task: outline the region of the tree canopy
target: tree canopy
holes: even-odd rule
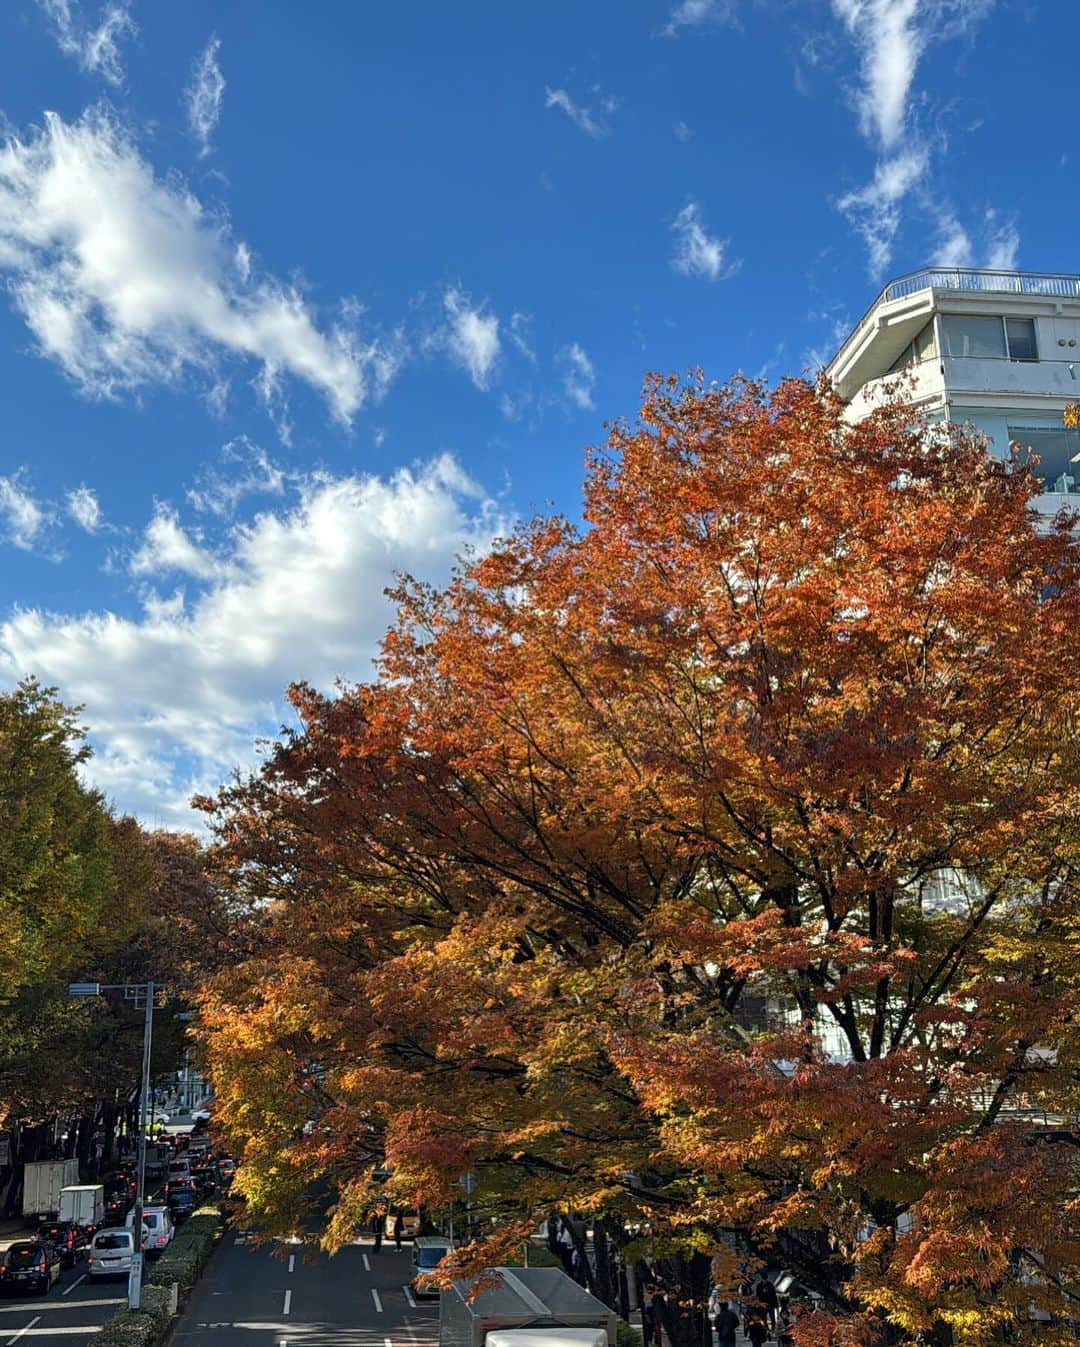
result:
[[[677,1260],[687,1300],[701,1300],[708,1260],[721,1286],[737,1276],[734,1243],[790,1268],[824,1299],[797,1327],[801,1343],[878,1342],[951,1328],[964,1343],[1027,1340],[1031,1304],[1061,1318],[1074,1302],[1073,1134],[1061,1121],[1075,1109],[1080,558],[1069,520],[1039,524],[1030,504],[1039,487],[1022,465],[995,462],[971,433],[919,426],[901,401],[852,426],[825,385],[654,381],[635,423],[619,423],[589,460],[583,531],[561,518],[535,518],[437,591],[404,581],[377,679],[327,696],[300,684],[290,694],[301,721],[257,774],[207,801],[237,898],[249,904],[248,954],[207,983],[202,1020],[223,1124],[244,1155],[239,1182],[268,1228],[291,1229],[313,1184],[331,1181],[338,1201],[327,1244],[347,1240],[377,1193],[372,1168],[388,1161],[395,1199],[444,1206],[470,1171],[491,1233],[474,1264],[499,1255],[552,1206],[610,1221],[629,1250]]]

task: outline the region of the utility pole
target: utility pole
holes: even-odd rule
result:
[[[151,980],[145,983],[124,984],[73,983],[68,986],[68,995],[74,997],[98,996],[105,990],[118,990],[137,1000],[140,995],[145,995],[145,1011],[141,1076],[139,1094],[136,1193],[133,1221],[133,1254],[128,1286],[128,1308],[140,1309],[143,1256],[142,1241],[143,1214],[145,1199],[146,1132],[149,1114],[150,1071],[155,983]]]

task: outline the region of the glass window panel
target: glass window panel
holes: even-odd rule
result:
[[[1000,317],[945,315],[941,320],[944,347],[946,355],[956,357],[1002,357],[1006,355],[1003,323]]]
[[[931,319],[916,337],[913,344],[915,360],[922,361],[936,356],[936,341],[933,321]]]
[[[908,368],[913,364],[913,348],[910,344],[905,347],[900,355],[889,369],[888,373],[896,373]]]
[[[1014,360],[1034,361],[1038,359],[1034,320],[1029,318],[1007,318],[1006,329],[1009,357]]]
[[[1008,431],[1010,444],[1017,444],[1029,450],[1041,460],[1031,465],[1035,475],[1041,479],[1047,492],[1063,494],[1080,494],[1080,460],[1080,443],[1080,430],[1070,429],[1019,427],[1009,426]]]

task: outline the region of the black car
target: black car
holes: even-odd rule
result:
[[[37,1241],[50,1243],[57,1252],[62,1267],[73,1267],[80,1251],[87,1244],[87,1234],[81,1227],[71,1222],[42,1223],[38,1228]]]
[[[196,1208],[197,1200],[194,1188],[176,1188],[167,1194],[167,1204],[174,1223],[178,1225],[190,1217]]]
[[[0,1257],[0,1290],[5,1294],[35,1291],[46,1295],[51,1287],[60,1277],[60,1258],[58,1252],[47,1241],[15,1241]]]

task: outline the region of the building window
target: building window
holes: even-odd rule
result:
[[[1031,464],[1033,472],[1042,482],[1046,493],[1065,494],[1080,494],[1080,430],[1049,427],[1026,427],[1009,425],[1008,432],[1010,445],[1019,445],[1038,457],[1040,462]]]
[[[944,315],[941,321],[944,349],[947,356],[970,358],[1007,358],[1017,361],[1038,361],[1038,356],[1034,318],[1005,318],[997,316],[974,316]]]
[[[952,357],[977,358],[1004,358],[1006,354],[1004,325],[1001,317],[947,315],[942,317],[941,324],[945,354]]]
[[[937,355],[933,319],[921,330],[912,342],[906,346],[888,372],[896,373]]]
[[[1018,361],[1034,361],[1038,360],[1034,318],[1006,318],[1005,324],[1009,358]]]

